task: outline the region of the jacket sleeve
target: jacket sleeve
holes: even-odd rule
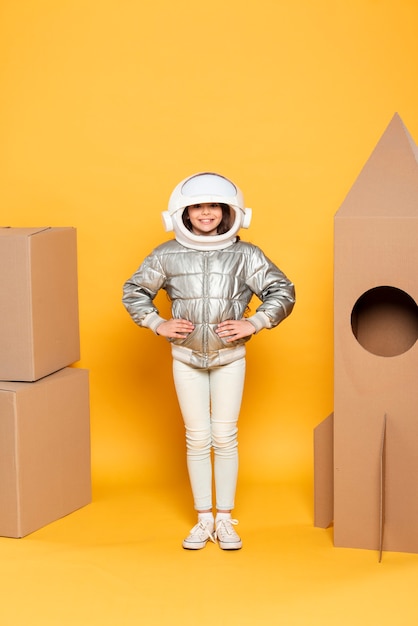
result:
[[[257,332],[263,328],[274,328],[287,317],[289,316],[293,309],[295,302],[295,289],[293,284],[281,270],[257,247],[253,246],[251,270],[246,282],[255,295],[260,299],[262,303],[257,309],[255,314],[247,318],[256,328]]]
[[[152,252],[143,262],[135,273],[124,284],[122,302],[133,320],[138,326],[149,328],[156,333],[158,326],[166,320],[160,316],[157,308],[153,302],[159,290],[164,288],[166,278],[164,272],[157,256]]]

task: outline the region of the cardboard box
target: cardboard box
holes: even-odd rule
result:
[[[62,517],[91,502],[91,468],[88,370],[73,368],[65,368],[36,382],[0,382],[0,535],[13,538],[23,537],[49,523]]]
[[[17,381],[34,381],[76,362],[80,357],[76,233],[75,228],[0,228],[0,380]]]

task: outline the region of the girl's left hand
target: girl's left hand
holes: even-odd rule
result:
[[[214,331],[222,338],[229,342],[235,341],[242,338],[252,335],[256,332],[256,328],[252,323],[244,319],[239,320],[227,320],[220,323]]]

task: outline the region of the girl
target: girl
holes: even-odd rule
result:
[[[136,324],[147,328],[171,341],[174,383],[186,431],[187,464],[197,517],[197,523],[183,542],[185,549],[201,549],[211,540],[225,550],[241,549],[243,543],[233,527],[238,523],[231,515],[234,505],[238,469],[237,426],[245,377],[245,342],[262,329],[275,327],[291,313],[295,302],[293,283],[254,245],[240,240],[237,233],[240,228],[250,226],[251,210],[245,209],[242,193],[230,180],[216,173],[198,173],[180,182],[173,192],[163,218],[166,230],[174,230],[175,238],[156,247],[124,286],[123,303]],[[159,289],[164,289],[172,302],[172,319],[162,319],[153,302]],[[254,293],[262,302],[254,314],[247,316],[248,306]],[[212,449],[213,453],[216,503],[216,519],[212,512]]]

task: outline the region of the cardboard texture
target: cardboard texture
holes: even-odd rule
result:
[[[65,368],[36,382],[0,382],[0,536],[17,538],[25,536],[91,502],[90,424],[89,419],[89,391],[88,370],[73,368]]]
[[[0,228],[0,380],[15,381],[35,381],[79,360],[80,356],[76,233],[75,228]]]
[[[314,429],[314,491],[315,495],[314,510],[314,525],[318,527],[325,528],[329,527],[333,520],[333,459],[333,414],[331,414]]]
[[[336,215],[334,222],[335,246],[334,289],[334,542],[336,546],[408,552],[418,552],[418,499],[415,494],[418,471],[418,387],[416,379],[418,368],[418,308],[418,150],[399,116],[395,115]],[[385,424],[384,462],[382,466],[382,433]]]
[[[380,520],[379,518],[380,526],[379,549],[379,562],[381,562],[383,549],[384,537],[385,515],[385,504],[386,482],[386,427],[387,419],[385,414],[384,420],[380,454]]]

